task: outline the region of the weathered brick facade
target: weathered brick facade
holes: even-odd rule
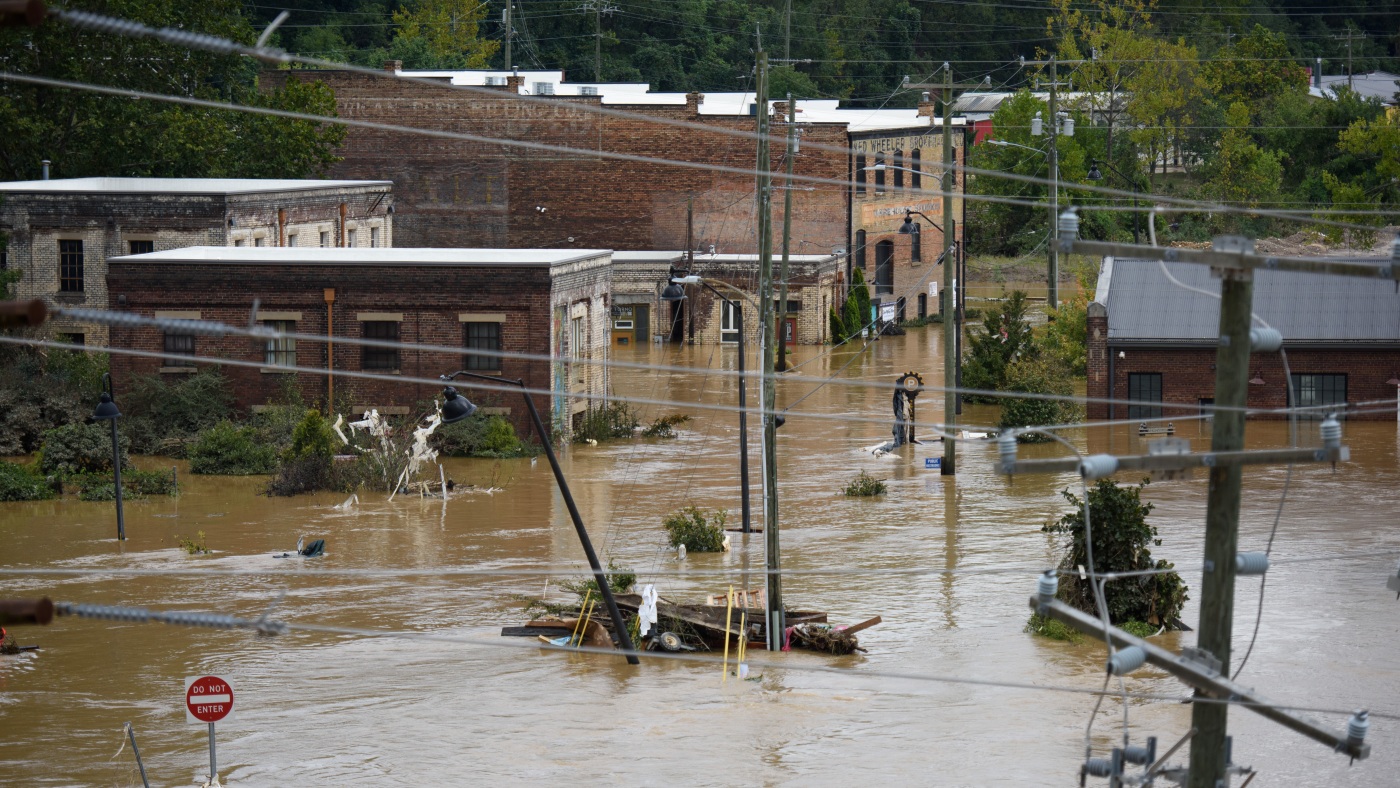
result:
[[[753,175],[600,158],[588,151],[605,151],[753,169],[756,143],[749,139],[587,112],[580,107],[602,101],[596,96],[557,96],[552,106],[533,101],[506,88],[486,92],[364,74],[324,70],[319,77],[335,91],[338,113],[345,118],[573,147],[581,152],[560,153],[351,127],[333,170],[338,177],[392,178],[403,211],[397,225],[402,245],[444,247],[577,247],[627,250],[686,249],[687,201],[693,198],[695,248],[737,253],[756,251]],[[838,188],[795,191],[792,234],[799,253],[826,253],[845,246],[846,194]],[[845,123],[800,123],[803,146],[795,165],[797,174],[842,179],[849,166],[843,153],[817,149],[813,143],[843,148],[848,144]],[[752,116],[699,114],[703,95],[691,93],[684,104],[608,104],[611,109],[744,131],[755,129]],[[288,71],[264,72],[262,85],[279,85]],[[785,134],[785,122],[775,116],[771,133]],[[781,199],[775,201],[775,227],[782,223]],[[781,167],[781,149],[774,149],[774,169]]]
[[[396,323],[399,342],[465,348],[468,323],[498,324],[501,351],[549,357],[555,361],[502,358],[499,375],[524,380],[529,388],[559,392],[556,398],[534,395],[544,418],[569,433],[571,416],[589,408],[590,398],[566,396],[571,392],[601,397],[608,387],[606,362],[610,253],[596,250],[364,250],[222,249],[192,249],[112,259],[108,277],[114,308],[148,316],[188,317],[247,325],[253,300],[259,299],[259,321],[291,321],[297,333],[325,336],[330,319],[334,371],[365,371],[368,351],[342,341],[364,337],[370,324]],[[372,407],[389,414],[419,413],[441,390],[441,385],[397,383],[393,377],[433,378],[468,366],[464,353],[400,349],[393,367],[372,369],[390,379],[368,379],[318,373],[287,373],[260,366],[278,358],[301,367],[327,367],[327,343],[298,339],[294,359],[274,356],[266,340],[196,336],[192,353],[245,361],[249,366],[223,366],[240,409],[277,401],[286,385],[294,385],[308,402],[324,404],[333,386],[336,410],[357,413]],[[113,354],[111,368],[118,394],[137,375],[189,373],[201,363]],[[481,406],[501,408],[524,434],[531,431],[528,415],[517,393],[474,390],[470,380],[453,384]],[[113,344],[157,353],[165,350],[165,335],[155,328],[113,328]]]
[[[24,271],[16,291],[19,298],[45,298],[52,304],[105,308],[108,302],[106,260],[144,247],[157,251],[193,246],[284,246],[294,240],[297,246],[320,246],[323,232],[329,245],[392,246],[393,236],[391,184],[385,182],[305,181],[271,181],[207,179],[88,178],[0,184],[0,231],[9,235],[6,266]],[[60,242],[77,242],[82,261],[81,284],[60,291]],[[109,334],[104,326],[78,325],[58,318],[52,325],[59,332],[82,336],[90,345],[106,344]]]

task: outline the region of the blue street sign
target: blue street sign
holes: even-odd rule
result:
[[[941,469],[941,457],[930,457],[925,459],[925,463],[924,467],[927,469]]]

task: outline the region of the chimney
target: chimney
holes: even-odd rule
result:
[[[780,122],[786,122],[788,115],[788,102],[784,100],[779,100],[774,102],[773,107],[773,113],[775,118]]]
[[[928,117],[932,118],[935,114],[935,105],[931,98],[930,92],[922,92],[918,106],[917,117]]]
[[[42,180],[46,181],[50,179],[50,170],[51,160],[45,159],[41,161],[42,169]]]
[[[514,94],[519,94],[521,88],[524,82],[524,77],[517,74],[513,74],[506,77],[506,84],[507,92]]]
[[[403,70],[403,61],[399,60],[386,60],[383,64],[383,70],[392,73],[397,73]]]
[[[1322,84],[1321,80],[1322,74],[1322,58],[1318,57],[1315,60],[1315,64],[1313,76],[1313,86],[1320,89]]]
[[[699,108],[704,102],[704,94],[698,92],[686,93],[686,105],[687,113],[691,115],[699,115]]]

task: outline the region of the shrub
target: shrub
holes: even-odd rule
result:
[[[27,501],[47,499],[55,496],[55,492],[51,485],[42,477],[36,474],[30,467],[10,462],[0,461],[0,501]]]
[[[1025,632],[1055,640],[1073,643],[1079,643],[1084,637],[1081,633],[1064,623],[1052,618],[1033,613],[1024,628]]]
[[[45,434],[38,465],[44,473],[65,476],[89,473],[112,472],[112,451],[110,427],[106,422],[90,423],[74,423],[49,430]],[[119,430],[119,446],[123,468],[128,467],[129,461],[127,454],[129,441],[126,435]]]
[[[44,433],[53,428],[80,421],[92,413],[100,388],[100,375],[106,370],[107,354],[89,353],[6,346],[0,348],[0,455],[24,454],[38,450],[42,444]]]
[[[338,437],[318,411],[308,408],[293,431],[290,445],[283,452],[277,472],[264,491],[267,495],[288,496],[317,491],[354,491],[368,472],[363,466],[363,460],[337,464],[333,458]]]
[[[878,496],[887,492],[887,486],[884,480],[872,477],[863,469],[844,489],[844,495],[851,497]]]
[[[274,472],[277,466],[277,452],[274,446],[260,440],[256,430],[250,426],[239,427],[228,421],[224,421],[200,434],[189,450],[191,472],[197,474],[226,475],[249,475],[268,474]]]
[[[431,443],[442,455],[451,456],[502,458],[522,456],[532,453],[532,447],[519,439],[511,422],[500,415],[485,415],[478,413],[471,417],[458,422],[441,426],[430,438]]]
[[[846,329],[845,322],[840,314],[836,311],[835,307],[830,307],[828,317],[830,338],[833,345],[839,345],[846,341]]]
[[[606,404],[600,407],[591,409],[585,413],[580,426],[574,433],[574,442],[583,443],[591,440],[600,443],[608,440],[632,437],[640,424],[637,414],[626,402],[619,401]]]
[[[161,454],[171,456],[183,456],[187,445],[201,432],[233,416],[230,384],[217,369],[207,369],[168,383],[157,376],[136,377],[118,402],[126,419],[133,449],[137,454]]]
[[[307,408],[292,434],[291,442],[283,458],[284,462],[295,460],[304,460],[311,459],[323,461],[328,464],[334,458],[337,441],[336,435],[319,411]]]
[[[614,594],[627,594],[636,582],[636,573],[630,570],[620,570],[611,558],[608,565],[608,570],[605,574],[610,591]],[[596,578],[590,576],[561,583],[561,587],[565,590],[576,594],[581,601],[587,596],[599,601],[600,594]]]
[[[1025,316],[1028,308],[1025,292],[1018,290],[1011,292],[998,311],[985,313],[980,331],[969,332],[968,349],[963,369],[963,381],[966,388],[1001,391],[1013,388],[1006,379],[1008,367],[1016,360],[1036,354],[1032,330]],[[968,394],[968,400],[976,402],[996,402],[995,398]]]
[[[657,419],[642,431],[643,437],[660,438],[672,438],[676,437],[675,427],[691,420],[691,416],[683,414],[671,414]]]
[[[1010,364],[1005,375],[1006,390],[1068,397],[1073,394],[1073,386],[1068,374],[1056,362],[1046,359],[1023,359]],[[1076,404],[1067,400],[1007,398],[1003,400],[1000,425],[1003,429],[1071,422],[1078,418],[1080,410]],[[1046,442],[1053,439],[1039,433],[1023,433],[1017,437],[1022,442]]]
[[[1140,492],[1147,483],[1124,487],[1109,479],[1101,479],[1088,492],[1088,503],[1093,539],[1093,571],[1099,573],[1173,569],[1173,564],[1164,560],[1152,560],[1149,547],[1161,545],[1156,529],[1145,521],[1153,506],[1140,500]],[[1132,621],[1158,626],[1179,627],[1178,618],[1187,598],[1187,587],[1177,572],[1164,572],[1117,580],[1105,585],[1105,597],[1110,621],[1115,624]],[[1075,508],[1055,523],[1042,527],[1045,532],[1070,536],[1060,566],[1063,571],[1090,565],[1085,544],[1083,501],[1065,489],[1062,494]],[[1091,583],[1080,579],[1077,572],[1066,572],[1061,575],[1058,596],[1061,600],[1091,615],[1098,615]]]
[[[668,534],[672,548],[684,544],[689,552],[723,552],[724,528],[728,511],[722,510],[708,511],[692,506],[670,514],[662,522]]]
[[[148,471],[124,468],[122,474],[123,499],[138,499],[158,495],[175,495],[179,492],[172,473],[161,471]],[[84,474],[68,478],[69,485],[77,487],[79,499],[85,501],[110,501],[115,499],[115,487],[111,474]]]
[[[183,538],[176,536],[180,547],[190,555],[203,554],[210,552],[205,541],[205,532],[199,531],[194,539]]]

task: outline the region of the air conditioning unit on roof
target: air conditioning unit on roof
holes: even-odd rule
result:
[[[596,86],[580,86],[580,95],[585,96],[599,96],[598,89]]]
[[[485,79],[485,86],[503,87],[507,85],[507,78],[503,76],[487,76]]]
[[[533,93],[536,95],[554,95],[554,87],[553,83],[545,82],[535,82],[533,85]]]

